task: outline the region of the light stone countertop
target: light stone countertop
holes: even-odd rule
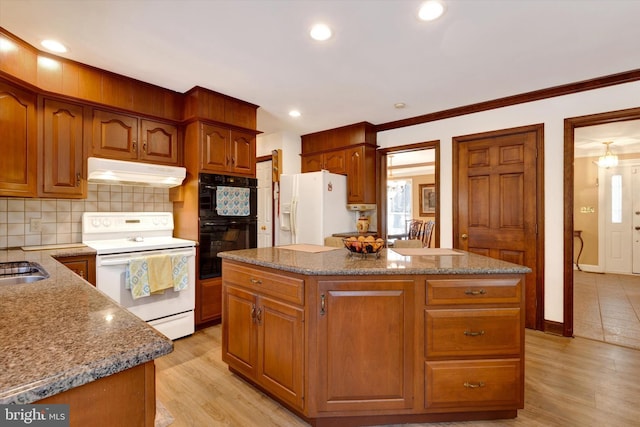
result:
[[[123,308],[51,256],[65,256],[95,254],[91,248],[75,247],[43,251],[0,250],[0,262],[13,261],[30,261],[38,263],[50,274],[50,278],[31,283],[15,285],[0,285],[0,340],[2,348],[0,352],[0,404],[13,403],[31,403],[147,362],[169,353],[174,349],[172,341]]]
[[[425,274],[518,274],[527,273],[532,271],[527,267],[467,252],[455,250],[463,255],[434,255],[404,256],[390,249],[382,249],[378,259],[372,253],[365,256],[358,254],[352,254],[345,248],[338,248],[329,251],[313,253],[277,247],[270,248],[246,249],[218,253],[220,258],[307,275],[354,275]]]

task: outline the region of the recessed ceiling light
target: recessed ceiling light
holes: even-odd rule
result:
[[[444,5],[441,1],[437,0],[426,0],[421,6],[418,13],[419,18],[424,21],[431,21],[436,19],[440,17],[444,12]]]
[[[313,26],[310,31],[310,35],[314,40],[319,41],[325,41],[332,37],[332,32],[330,28],[325,24],[320,23]]]
[[[41,44],[44,48],[50,51],[58,53],[62,53],[67,52],[67,50],[66,46],[59,42],[55,40],[48,39],[42,41]]]
[[[300,111],[296,110],[292,110],[289,112],[289,116],[296,118],[301,116],[301,115]]]
[[[402,109],[406,107],[406,104],[402,102],[399,102],[394,104],[394,108],[398,109]]]

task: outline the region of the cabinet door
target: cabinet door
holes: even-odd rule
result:
[[[176,126],[169,124],[146,120],[140,120],[142,146],[140,152],[140,159],[156,163],[171,165],[178,165],[178,132]]]
[[[247,133],[236,131],[231,131],[230,136],[230,147],[231,161],[229,170],[235,173],[251,176],[255,176],[256,161],[255,136],[254,134]]]
[[[365,174],[364,147],[359,147],[357,148],[348,150],[348,203],[365,203],[364,193],[365,193],[366,178]]]
[[[44,99],[42,149],[41,148],[42,196],[71,197],[83,198],[86,194],[86,181],[82,180],[82,175],[84,159],[84,108],[80,105],[48,99]]]
[[[317,154],[313,155],[306,155],[301,158],[301,173],[320,171],[323,167],[323,163],[324,159],[323,154]]]
[[[230,164],[229,142],[230,134],[228,129],[222,127],[206,124],[201,124],[201,170],[207,172],[207,171],[216,172],[226,171]]]
[[[318,288],[316,313],[318,325],[318,373],[316,385],[318,392],[318,411],[351,411],[403,409],[413,407],[414,315],[414,282],[410,280],[374,280],[335,281],[318,281]]]
[[[200,280],[197,281],[196,304],[196,324],[200,325],[201,324],[217,320],[219,320],[222,314],[222,281],[219,277],[214,279]]]
[[[223,342],[222,353],[222,360],[232,368],[254,380],[257,372],[257,328],[255,323],[256,319],[256,294],[233,286],[223,285],[223,309],[222,338]]]
[[[138,119],[134,117],[95,109],[93,116],[93,122],[92,155],[102,157],[126,160],[135,160],[138,156]]]
[[[37,160],[37,137],[36,114],[35,110],[36,98],[34,94],[18,89],[8,84],[0,83],[0,138],[2,154],[0,158],[0,195],[7,196],[29,197],[36,195]]]
[[[258,344],[259,352],[258,373],[258,382],[273,394],[299,409],[303,409],[303,376],[304,346],[303,309],[268,298],[262,297],[258,300],[257,317],[259,327]]]
[[[95,256],[86,255],[88,256],[80,255],[82,256],[70,256],[56,257],[56,259],[76,274],[95,286],[96,284],[96,275]]]
[[[346,173],[346,164],[345,153],[344,149],[339,151],[324,153],[324,169],[325,169],[333,173],[342,174]]]

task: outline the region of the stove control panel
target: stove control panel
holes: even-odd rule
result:
[[[172,213],[168,212],[84,212],[82,220],[82,234],[97,233],[129,232],[136,233],[143,233],[149,231],[172,231],[174,227]]]

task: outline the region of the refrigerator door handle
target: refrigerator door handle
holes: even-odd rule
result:
[[[290,218],[290,225],[292,241],[293,244],[297,243],[297,200],[295,197],[292,201],[291,205]]]

